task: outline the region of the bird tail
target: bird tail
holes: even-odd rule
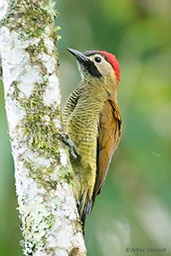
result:
[[[93,202],[92,204],[92,200],[89,199],[88,194],[85,195],[84,193],[79,200],[78,203],[77,208],[78,206],[78,210],[82,224],[83,234],[84,234],[85,223],[86,219],[86,215],[91,213]]]

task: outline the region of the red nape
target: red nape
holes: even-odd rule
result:
[[[95,51],[100,53],[102,54],[106,57],[108,61],[112,66],[114,70],[116,77],[116,78],[119,83],[120,79],[120,68],[119,63],[115,55],[112,54],[105,51]]]

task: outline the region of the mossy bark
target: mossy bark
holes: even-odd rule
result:
[[[0,7],[0,52],[2,60],[3,82],[4,84],[6,108],[10,137],[15,166],[16,189],[17,193],[21,223],[21,227],[24,238],[22,242],[24,255],[37,255],[41,256],[48,255],[73,255],[82,256],[86,255],[86,251],[82,234],[81,226],[72,189],[73,183],[73,174],[67,149],[58,138],[58,134],[62,132],[62,128],[60,102],[60,94],[58,74],[58,56],[56,48],[57,36],[54,27],[54,20],[57,13],[54,8],[54,3],[51,1],[39,0],[1,0]]]

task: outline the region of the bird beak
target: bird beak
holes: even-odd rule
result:
[[[69,48],[67,48],[68,51],[75,56],[78,62],[80,68],[80,72],[82,70],[81,74],[85,73],[85,71],[87,72],[88,70],[89,74],[90,74],[94,77],[98,77],[98,78],[102,77],[101,73],[99,71],[93,62],[94,61],[92,61],[83,53],[79,51]]]
[[[90,61],[83,53],[77,50],[69,48],[66,49],[71,53],[71,54],[75,56],[79,63],[85,65],[83,66],[87,66]]]

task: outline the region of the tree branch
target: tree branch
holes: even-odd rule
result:
[[[16,186],[22,230],[24,239],[22,243],[25,255],[44,256],[44,255],[71,256],[86,256],[86,251],[81,226],[72,189],[73,183],[73,174],[68,153],[64,145],[58,138],[57,134],[61,132],[62,128],[61,121],[60,98],[60,94],[58,74],[58,57],[56,49],[57,36],[54,30],[54,20],[55,12],[52,1],[24,0],[1,0],[0,5],[0,51],[2,62],[3,79],[5,94],[6,110],[13,157],[15,165],[15,174]]]

